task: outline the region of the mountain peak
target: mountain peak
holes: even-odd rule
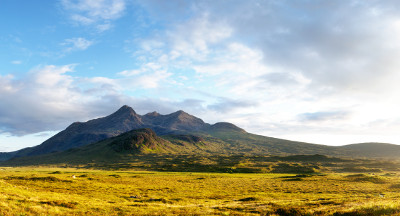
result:
[[[176,116],[182,115],[186,115],[184,114],[188,115],[190,115],[182,110],[178,110],[180,111],[177,111],[173,113],[170,114],[173,115],[178,115]]]
[[[112,116],[122,116],[131,115],[135,116],[137,115],[135,111],[130,107],[126,105],[123,106],[116,111],[116,112],[111,115]]]
[[[131,109],[131,107],[127,105],[123,105],[117,112],[130,112],[136,114],[136,113],[133,109],[132,107]]]
[[[173,113],[169,114],[169,116],[182,120],[187,120],[191,119],[189,120],[197,119],[197,117],[191,115],[182,110],[178,110],[180,111],[177,111]]]
[[[176,119],[176,120],[188,122],[197,121],[204,123],[202,120],[183,111],[184,110],[181,110],[177,111],[168,115],[171,119]]]

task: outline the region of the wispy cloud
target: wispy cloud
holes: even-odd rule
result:
[[[84,38],[79,37],[77,38],[72,38],[64,40],[65,41],[60,44],[65,47],[65,52],[78,51],[86,50],[87,49],[91,46],[92,46],[94,42],[86,39]]]
[[[222,22],[211,22],[208,18],[207,14],[194,19],[175,26],[173,30],[167,32],[170,41],[170,45],[173,50],[172,51],[176,57],[182,56],[194,58],[200,60],[206,56],[204,55],[210,54],[210,46],[214,45],[230,37],[232,33],[232,29],[227,25]]]
[[[125,70],[118,73],[118,75],[124,76],[126,77],[135,76],[141,74],[150,72],[159,70],[163,67],[160,64],[152,62],[148,62],[150,63],[143,64],[139,69]]]
[[[93,25],[100,31],[105,31],[112,28],[111,21],[115,20],[121,17],[125,11],[126,5],[125,0],[79,0],[75,1],[71,0],[62,0],[61,3],[64,8],[70,15],[70,19],[80,25]]]
[[[160,83],[165,82],[167,82],[167,78],[171,76],[173,74],[163,70],[158,70],[153,72],[135,77],[133,78],[120,80],[128,87],[129,86],[133,87],[133,89],[139,88],[148,89],[152,89],[160,87]]]
[[[116,74],[123,76],[125,78],[121,78],[120,81],[124,86],[130,86],[134,89],[141,88],[147,89],[158,88],[161,82],[168,83],[168,79],[173,73],[168,72],[166,67],[158,63],[149,62],[143,65],[139,69],[125,70]]]

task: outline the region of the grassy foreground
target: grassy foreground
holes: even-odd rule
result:
[[[324,175],[262,174],[187,173],[123,171],[111,171],[89,170],[66,168],[0,168],[0,215],[169,215],[173,214],[184,215],[335,215],[400,215],[400,177],[399,173],[361,174],[328,174]]]

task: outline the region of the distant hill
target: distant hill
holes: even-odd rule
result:
[[[400,146],[398,145],[391,144],[385,143],[362,143],[358,144],[353,144],[347,145],[340,147],[343,149],[350,150],[356,154],[362,156],[366,157],[381,158],[399,158],[400,160],[400,149],[399,151]]]
[[[352,157],[395,158],[399,159],[400,151],[400,146],[391,144],[373,143],[356,144],[338,147],[298,142],[251,134],[231,123],[221,122],[211,125],[198,118],[183,111],[179,111],[166,115],[154,112],[139,116],[131,107],[125,105],[111,115],[85,122],[76,122],[44,142],[40,145],[9,153],[0,153],[0,160],[4,161],[13,158],[19,158],[29,156],[47,155],[51,153],[55,153],[65,159],[72,158],[76,159],[81,152],[91,152],[98,160],[101,155],[108,159],[103,152],[112,152],[114,156],[120,157],[122,152],[130,152],[126,154],[147,153],[192,154],[214,154],[235,155],[239,154],[252,155],[276,155],[280,156],[297,155],[312,155],[316,154],[340,157]],[[68,152],[69,156],[67,157],[61,152]],[[114,143],[106,146],[102,143]],[[135,143],[135,139],[143,142]],[[76,154],[75,158],[70,155]]]

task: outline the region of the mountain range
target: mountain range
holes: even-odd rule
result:
[[[118,155],[150,153],[177,154],[220,154],[233,155],[237,154],[256,155],[281,155],[320,154],[332,156],[350,157],[399,158],[400,152],[400,146],[391,144],[371,143],[355,144],[337,147],[292,141],[257,135],[249,133],[231,123],[221,122],[214,124],[209,124],[198,118],[183,111],[179,111],[166,115],[153,112],[142,115],[137,114],[131,107],[124,105],[111,115],[83,122],[75,122],[62,131],[47,140],[40,145],[19,150],[14,152],[0,153],[0,160],[4,161],[12,159],[11,161],[20,160],[24,158],[52,158],[58,161],[75,159],[79,154],[88,161],[94,158],[104,157],[103,159],[119,157]]]

